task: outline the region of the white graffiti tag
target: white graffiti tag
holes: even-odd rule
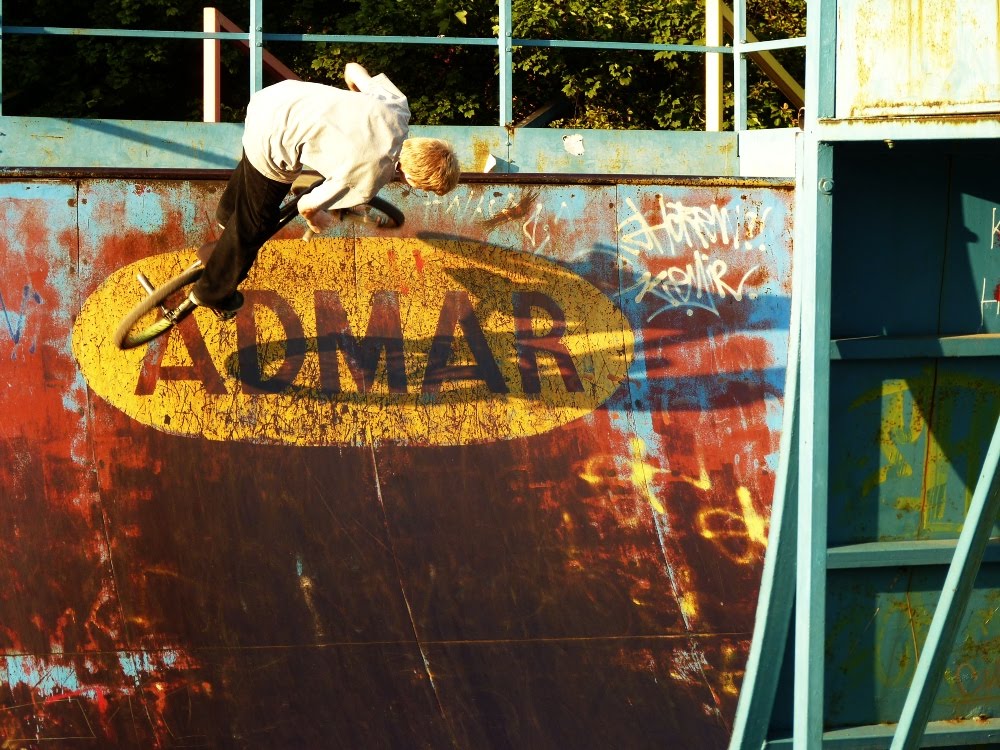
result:
[[[622,291],[622,295],[633,295],[636,303],[658,301],[662,303],[649,314],[649,320],[664,311],[680,308],[707,310],[719,316],[717,301],[730,297],[740,302],[744,297],[744,286],[760,266],[752,265],[737,281],[727,262],[704,251],[711,249],[729,252],[758,250],[767,251],[761,239],[771,208],[749,210],[740,203],[734,210],[714,204],[707,208],[686,205],[676,201],[668,201],[658,195],[658,219],[651,223],[629,198],[625,202],[632,213],[618,227],[622,265],[635,271],[636,281]],[[651,270],[645,266],[663,257],[674,258],[691,252],[691,261]]]
[[[663,195],[658,195],[659,223],[651,224],[629,197],[624,201],[633,213],[618,226],[622,252],[637,256],[642,253],[658,255],[675,256],[681,251],[693,248],[707,249],[712,246],[751,249],[764,229],[771,207],[759,212],[755,209],[747,210],[741,203],[731,215],[729,208],[714,204],[708,208],[685,205],[676,201],[666,202]]]
[[[635,284],[624,290],[623,295],[636,290],[635,303],[641,303],[647,295],[664,302],[648,316],[647,321],[667,310],[681,307],[705,309],[719,315],[714,298],[724,299],[728,295],[739,301],[743,299],[743,289],[748,279],[760,266],[754,266],[742,276],[735,288],[724,279],[729,269],[726,263],[695,250],[693,263],[688,263],[684,267],[672,266],[653,275],[649,270],[645,271]]]

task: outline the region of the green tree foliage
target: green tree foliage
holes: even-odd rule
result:
[[[4,113],[60,117],[201,120],[201,102],[202,48],[200,40],[134,39],[127,37],[5,34],[3,52],[3,83]],[[202,27],[202,3],[195,0],[8,0],[4,2],[4,25],[53,27],[200,31]],[[248,14],[245,0],[228,0],[223,11],[235,19]],[[227,68],[238,68],[241,56],[231,45],[226,51]],[[245,97],[246,75],[237,92]]]
[[[4,35],[4,113],[75,117],[201,119],[201,42],[190,40],[127,40],[105,37]],[[523,46],[514,49],[514,123],[518,123],[540,110],[556,114],[555,126],[579,128],[701,129],[704,125],[704,57],[696,54]],[[415,124],[496,125],[499,119],[498,57],[495,45],[332,44],[297,44],[271,43],[268,48],[305,79],[341,85],[343,64],[356,59],[373,72],[386,72],[408,96]],[[341,4],[306,0],[283,4],[265,1],[264,29],[272,32],[383,36],[388,35],[492,39],[497,33],[496,0],[344,0]],[[514,39],[704,44],[704,0],[512,0]],[[188,0],[4,0],[5,25],[187,30],[201,29],[202,3]],[[762,39],[802,36],[805,31],[805,0],[749,0],[748,25]],[[750,64],[750,126],[789,126],[795,113],[775,86]],[[224,116],[241,120],[247,94],[248,64],[234,43],[224,45]],[[225,0],[215,5],[245,29],[249,14],[247,0]],[[801,50],[782,51],[784,65],[802,81],[804,62]],[[727,65],[726,94],[732,103],[731,65]]]

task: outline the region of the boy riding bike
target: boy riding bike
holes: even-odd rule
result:
[[[373,77],[359,64],[351,62],[344,67],[347,90],[321,84],[287,80],[263,89],[250,97],[242,142],[243,154],[224,191],[215,215],[223,229],[220,239],[198,251],[205,264],[204,272],[188,296],[192,303],[209,307],[222,319],[232,318],[243,304],[243,296],[236,288],[248,275],[261,247],[273,234],[283,200],[305,165],[319,172],[325,181],[299,200],[298,209],[312,232],[320,233],[334,222],[327,209],[349,208],[367,202],[389,181],[399,179],[414,187],[444,195],[456,186],[461,172],[453,148],[445,140],[407,137],[410,112],[406,98],[383,73]]]

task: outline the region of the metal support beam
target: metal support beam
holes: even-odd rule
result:
[[[718,53],[706,53],[705,58],[706,79],[705,84],[705,97],[706,131],[718,132],[722,130],[723,116],[723,78],[722,55]],[[723,9],[722,0],[706,0],[705,13],[706,46],[721,47],[723,40],[722,27]]]
[[[835,109],[836,69],[836,40],[837,6],[836,0],[807,0],[807,47],[805,101],[806,117],[805,129],[809,130],[815,127],[820,119],[833,117]]]
[[[262,10],[263,0],[251,0],[248,39],[250,47],[250,91],[251,95],[263,88],[263,43]]]
[[[203,43],[203,122],[220,122],[221,116],[221,41],[216,39],[204,39]],[[213,33],[220,31],[220,12],[215,8],[205,7],[203,11],[203,31]]]
[[[832,194],[832,147],[805,134],[801,187],[802,197],[797,203],[796,263],[802,265],[800,290],[803,298],[811,302],[802,306],[801,428],[799,445],[798,526],[797,551],[794,708],[794,747],[798,750],[811,750],[822,746],[824,695],[825,606],[826,590],[828,471],[830,285]]]
[[[738,132],[747,129],[747,76],[746,59],[742,48],[746,41],[746,0],[734,0],[733,7],[733,33],[734,97],[734,112],[733,129]]]
[[[796,544],[799,417],[799,363],[801,303],[799,276],[800,263],[793,259],[788,350],[785,381],[785,398],[779,449],[779,460],[772,502],[768,545],[766,550],[753,636],[729,746],[730,750],[759,750],[766,740],[788,636],[795,595],[794,579],[790,574],[795,568]],[[798,140],[797,151],[801,152],[802,140]],[[801,164],[801,154],[797,155],[797,163]],[[801,188],[796,195],[802,196]]]
[[[512,33],[511,0],[500,0],[499,5],[498,49],[499,59],[499,126],[509,126],[513,122],[512,105]]]
[[[220,122],[221,116],[221,40],[217,38],[203,40],[203,100],[204,122]],[[246,38],[247,32],[234,23],[217,9],[203,7],[203,31],[207,33],[216,33],[220,31],[243,34]],[[262,69],[281,80],[301,80],[299,76],[271,53],[262,49],[261,60]],[[247,51],[251,49],[245,37],[244,39],[236,41],[242,50]]]
[[[891,750],[911,750],[919,746],[958,631],[969,602],[975,580],[995,521],[1000,513],[1000,475],[997,471],[1000,460],[1000,421],[998,421],[973,496],[970,506],[916,669],[891,746]]]
[[[836,9],[835,0],[808,0],[806,91],[806,118],[799,182],[800,197],[796,205],[796,262],[802,265],[800,291],[811,303],[802,307],[801,431],[799,445],[799,491],[796,590],[793,745],[796,750],[811,750],[822,746],[823,739],[826,600],[830,345],[833,165],[833,147],[817,139],[813,130],[817,117],[832,112],[835,68],[825,53],[830,37],[835,37]]]
[[[797,109],[803,107],[805,95],[803,86],[780,64],[771,52],[767,51],[754,52],[749,50],[744,53],[754,62],[788,99],[791,104]],[[736,26],[732,11],[718,0],[707,0],[708,4],[715,3],[720,4],[722,25],[725,31],[735,37],[734,30]],[[756,36],[748,30],[744,30],[744,35],[748,47],[759,42]],[[706,25],[706,44],[711,46],[717,44],[721,45],[721,32],[717,43],[709,39]]]

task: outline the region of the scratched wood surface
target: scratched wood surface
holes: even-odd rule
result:
[[[447,199],[387,191],[408,215],[406,227],[391,238],[342,227],[324,244],[265,247],[247,290],[258,302],[242,312],[244,329],[198,316],[156,347],[122,360],[107,347],[117,302],[137,294],[117,271],[155,256],[169,258],[210,238],[218,182],[98,180],[0,182],[2,297],[0,423],[0,603],[0,735],[13,746],[275,748],[636,748],[725,747],[747,653],[766,538],[782,407],[791,262],[791,190],[785,185],[464,185]]]

